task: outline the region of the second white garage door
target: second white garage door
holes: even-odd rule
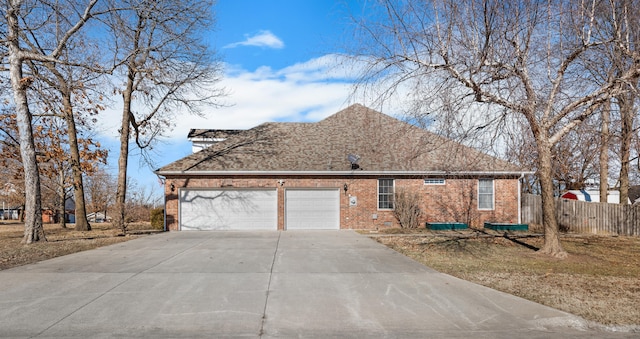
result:
[[[180,230],[277,230],[277,195],[275,190],[262,190],[256,189],[252,190],[232,189],[226,190],[184,189],[180,191]]]
[[[287,230],[335,229],[339,229],[340,216],[339,201],[339,189],[287,189],[285,193],[285,226]]]

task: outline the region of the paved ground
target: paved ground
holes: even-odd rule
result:
[[[601,332],[586,329],[584,321],[571,315],[433,271],[365,237],[349,231],[290,232],[176,232],[161,234],[0,272],[0,337],[83,337],[189,337],[230,337],[253,338],[297,337],[320,338],[336,337],[361,338],[573,338],[632,337],[632,335]]]

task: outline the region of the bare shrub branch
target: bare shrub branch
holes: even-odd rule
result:
[[[420,226],[421,217],[423,213],[420,208],[421,202],[421,197],[417,192],[400,189],[396,191],[394,198],[394,215],[402,228],[413,229],[419,228]]]

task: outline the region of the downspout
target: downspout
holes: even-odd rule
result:
[[[165,188],[166,182],[166,178],[159,175],[157,175],[157,176],[161,182],[163,187],[163,201],[164,199],[163,206],[163,232],[167,232],[167,214],[166,207],[167,201],[166,186]]]
[[[164,196],[163,219],[163,231],[165,232],[169,231],[167,229],[167,221],[166,202],[167,204],[166,193]]]
[[[518,194],[518,219],[517,223],[520,224],[522,223],[521,198],[521,185],[522,185],[521,181],[524,177],[524,173],[521,173],[520,177],[518,180],[518,188],[517,186]]]

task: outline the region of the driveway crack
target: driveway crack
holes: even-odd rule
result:
[[[264,327],[266,320],[266,314],[270,293],[271,285],[275,263],[277,257],[277,253],[279,248],[279,244],[281,235],[281,231],[278,232],[278,237],[270,269],[269,275],[269,279],[266,292],[264,308],[263,309],[263,313],[261,325],[259,333],[260,339],[264,334]]]

